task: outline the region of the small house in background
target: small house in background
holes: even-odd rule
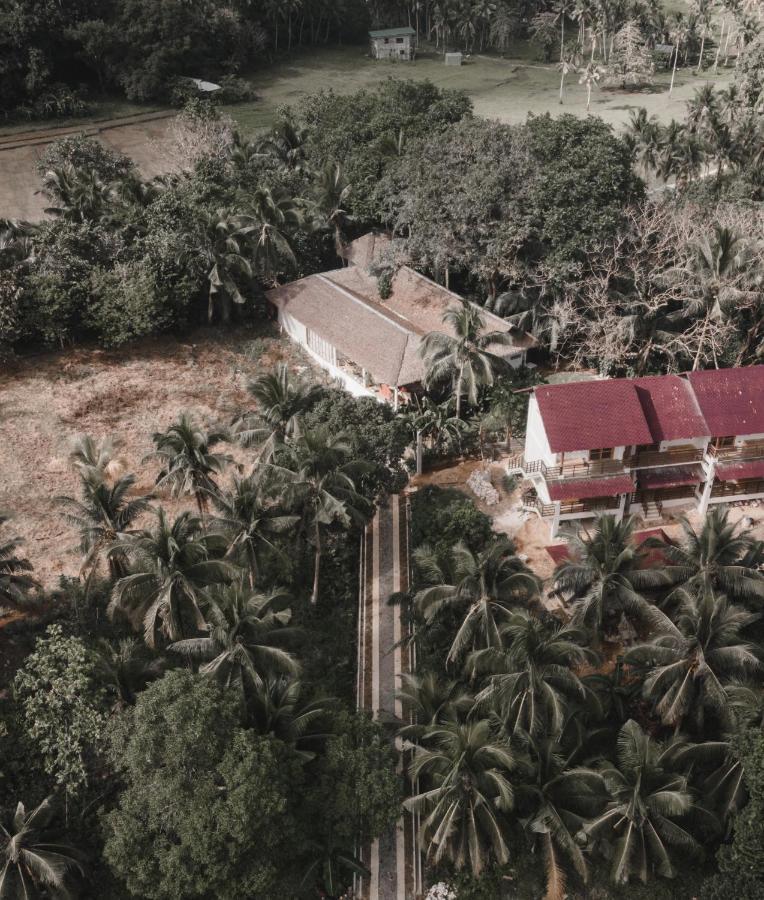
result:
[[[445,66],[461,66],[462,64],[463,57],[461,52],[449,52],[445,54]]]
[[[413,60],[415,53],[415,43],[416,31],[410,26],[369,31],[372,57],[376,59],[391,59],[409,61]]]

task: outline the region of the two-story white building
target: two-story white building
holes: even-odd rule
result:
[[[371,54],[374,59],[384,59],[409,61],[414,60],[416,32],[414,28],[407,26],[406,27],[390,28],[370,31],[369,36],[371,44]]]
[[[529,402],[524,454],[511,458],[508,472],[525,476],[531,484],[523,503],[549,522],[554,538],[562,522],[591,518],[604,511],[620,518],[628,513],[652,520],[673,509],[695,508],[704,513],[709,504],[764,498],[764,366],[628,379],[578,381],[536,388]]]

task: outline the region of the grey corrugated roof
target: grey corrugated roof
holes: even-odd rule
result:
[[[408,26],[376,30],[370,30],[368,35],[372,38],[378,38],[404,36],[414,36],[416,33],[415,28]]]

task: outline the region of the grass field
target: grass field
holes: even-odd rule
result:
[[[441,87],[463,89],[473,99],[476,114],[510,123],[523,122],[529,112],[558,114],[564,112],[586,116],[586,91],[575,76],[566,78],[566,98],[562,106],[558,102],[559,75],[554,64],[548,66],[533,60],[528,46],[516,47],[512,58],[477,55],[459,68],[444,66],[443,57],[432,52],[422,55],[413,63],[375,61],[368,59],[365,46],[325,48],[299,53],[263,72],[255,73],[250,77],[259,97],[255,102],[225,107],[245,132],[252,134],[270,125],[279,106],[293,105],[312,92],[323,89],[346,93],[362,88],[371,88],[387,77],[429,80]],[[717,77],[708,71],[696,76],[693,71],[679,70],[672,98],[668,96],[670,72],[660,72],[653,86],[642,91],[594,90],[590,112],[619,127],[628,121],[630,111],[643,106],[662,121],[683,117],[686,103],[696,89],[708,81],[722,86],[731,79],[731,71],[721,71]]]

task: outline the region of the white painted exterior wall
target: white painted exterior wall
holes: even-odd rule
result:
[[[353,378],[346,372],[336,365],[336,349],[321,339],[321,353],[317,352],[308,344],[308,331],[305,326],[289,314],[279,310],[278,319],[280,325],[287,334],[322,368],[342,383],[343,388],[355,397],[372,397],[383,403],[382,398]]]
[[[409,35],[405,35],[401,37],[393,37],[371,38],[373,56],[377,59],[389,59],[410,60],[413,56],[414,49],[413,36]]]

